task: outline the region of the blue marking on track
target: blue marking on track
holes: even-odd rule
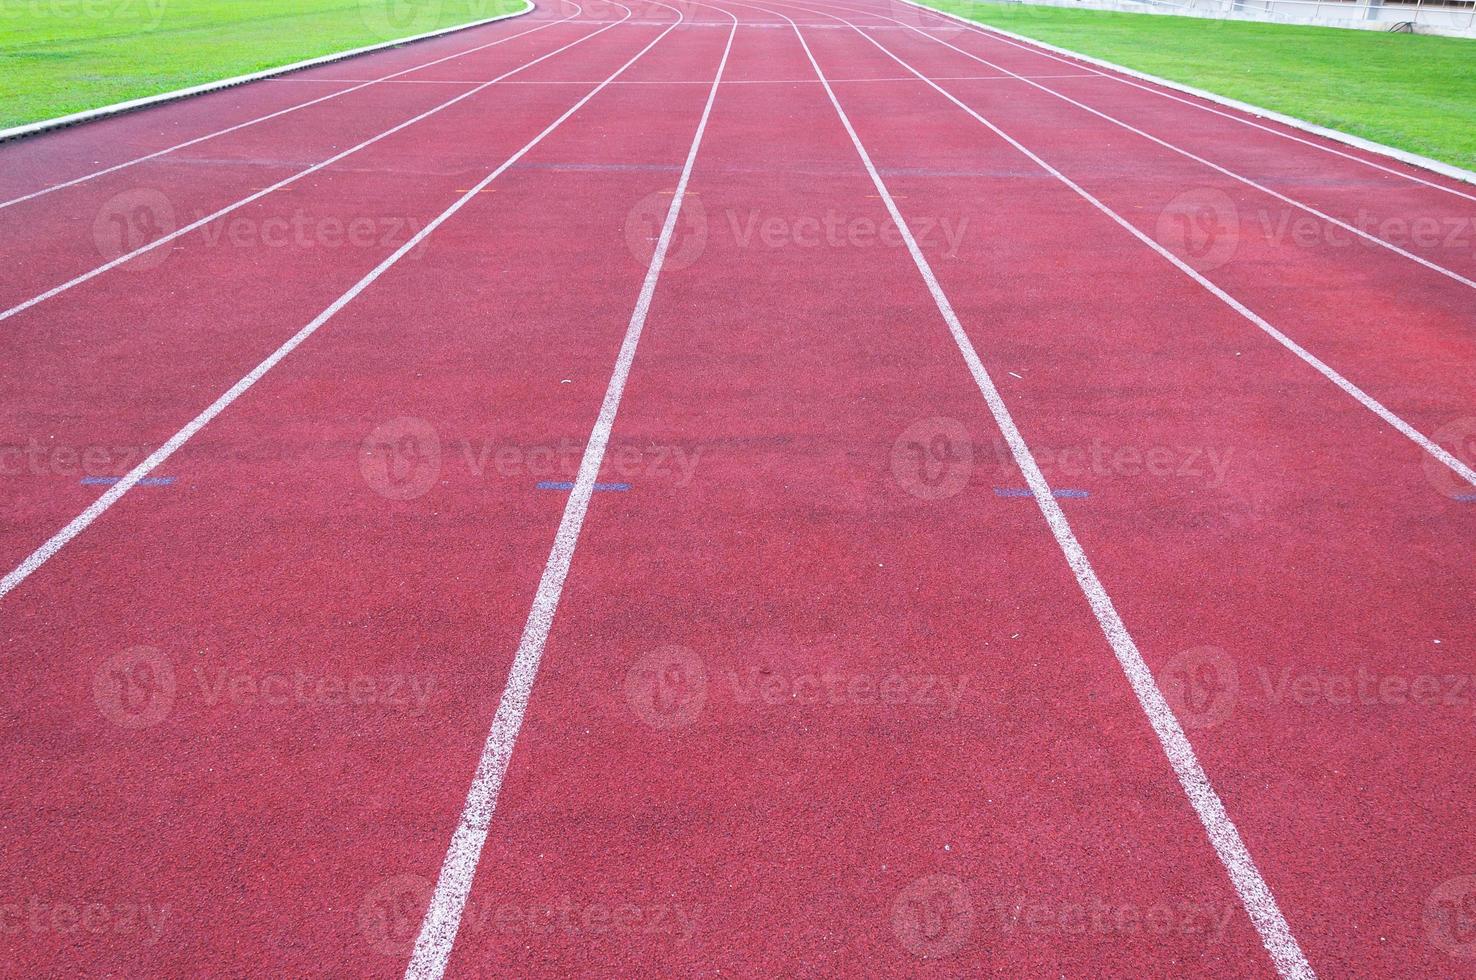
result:
[[[545,490],[572,491],[575,484],[569,481],[541,481],[536,485],[536,489]],[[624,492],[630,490],[630,485],[625,483],[602,483],[596,482],[593,486],[594,491]]]
[[[81,485],[88,486],[111,486],[120,482],[122,477],[87,476],[82,478]],[[143,477],[135,484],[141,486],[168,486],[173,484],[177,478],[171,477]]]
[[[1452,498],[1458,502],[1467,503],[1476,503],[1476,494],[1458,494]]]
[[[996,496],[1006,498],[1029,498],[1033,496],[1032,492],[1027,488],[1001,488],[997,487],[993,489]],[[1077,489],[1054,489],[1051,494],[1057,499],[1087,499],[1090,495],[1089,491]]]

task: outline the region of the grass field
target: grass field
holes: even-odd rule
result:
[[[1476,40],[1388,33],[958,0],[929,0],[934,7],[1076,51],[1465,167],[1476,169]]]
[[[492,16],[522,8],[519,0],[21,0],[0,0],[0,128],[43,119]]]

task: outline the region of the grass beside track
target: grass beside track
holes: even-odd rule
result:
[[[1476,169],[1476,40],[1367,31],[960,0],[929,0],[930,6],[1084,54],[1471,169]]]
[[[0,128],[45,119],[490,17],[522,8],[520,0],[165,0],[0,0]]]

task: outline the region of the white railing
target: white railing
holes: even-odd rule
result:
[[[1419,26],[1467,32],[1476,31],[1476,2],[1442,2],[1438,0],[1325,0],[1150,0],[1153,6],[1209,15],[1226,14],[1294,21],[1336,21],[1394,25],[1407,23]]]

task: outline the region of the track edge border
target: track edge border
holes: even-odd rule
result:
[[[1438,160],[1304,120],[1111,62],[967,18],[914,0],[900,0],[909,5],[993,33],[1128,76],[1287,126],[1367,152],[1391,158],[1405,164],[1430,171],[1464,183],[1476,184],[1476,172]]]
[[[7,142],[206,94],[276,76],[319,66],[526,15],[538,8],[534,0],[523,0],[523,9],[479,20],[361,47],[332,53],[260,71],[148,96],[0,130],[0,143]]]

